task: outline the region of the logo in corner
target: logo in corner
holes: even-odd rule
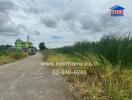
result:
[[[117,5],[115,6],[114,6],[110,8],[111,10],[111,16],[124,16],[124,10],[125,8],[118,5]]]

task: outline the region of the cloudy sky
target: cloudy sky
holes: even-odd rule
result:
[[[55,47],[59,47],[72,44],[76,41],[82,41],[86,40],[93,41],[99,40],[104,34],[124,32],[132,32],[132,8],[131,3],[132,5],[132,0],[0,0],[0,44],[14,44],[14,41],[18,38],[22,38],[20,39],[26,40],[27,35],[29,35],[31,40],[34,44],[37,47],[38,43],[44,41],[46,44],[46,46],[51,48]],[[111,17],[110,14],[110,7],[115,6],[115,5],[119,5],[125,8],[125,16],[123,17]]]

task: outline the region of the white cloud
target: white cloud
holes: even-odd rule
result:
[[[2,32],[0,35],[0,44],[4,44],[9,42],[9,36],[3,36],[3,31],[7,31],[9,35],[11,34],[15,34],[18,36],[10,36],[10,41],[15,41],[15,39],[19,37],[19,38],[26,39],[26,36],[29,35],[31,39],[34,43],[37,46],[39,42],[44,41],[48,47],[58,47],[66,45],[70,45],[74,43],[75,41],[90,40],[98,40],[104,33],[117,32],[127,32],[132,31],[131,26],[132,28],[131,22],[132,24],[132,15],[131,11],[132,7],[131,5],[132,1],[128,0],[109,0],[111,1],[105,0],[83,0],[83,2],[79,0],[20,0],[1,0],[0,3],[0,33]],[[126,8],[125,11],[125,16],[123,17],[111,17],[109,8],[115,5],[120,5]],[[62,37],[57,39],[53,39],[53,37]]]

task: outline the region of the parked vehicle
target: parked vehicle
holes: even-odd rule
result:
[[[16,40],[15,44],[15,48],[22,50],[25,52],[26,52],[30,55],[35,55],[37,53],[37,49],[34,47],[32,42],[27,41],[23,41],[19,39],[17,40]]]
[[[37,49],[33,47],[32,48],[28,48],[28,54],[31,55],[35,55],[37,53]]]

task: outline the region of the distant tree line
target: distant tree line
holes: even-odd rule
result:
[[[0,51],[2,51],[8,49],[12,47],[11,45],[0,45]]]

